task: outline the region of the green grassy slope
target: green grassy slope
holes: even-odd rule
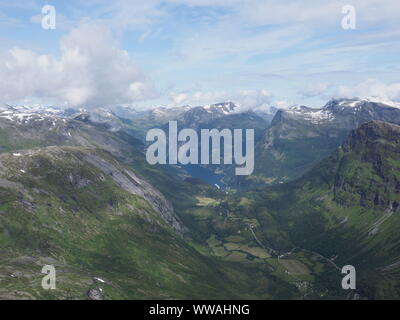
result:
[[[157,298],[161,299],[198,298],[258,298],[291,297],[293,289],[282,281],[264,272],[261,267],[223,261],[201,254],[190,245],[166,223],[147,201],[131,192],[130,186],[122,185],[117,178],[122,173],[135,186],[136,182],[123,170],[129,170],[109,154],[101,150],[78,147],[48,147],[0,155],[0,257],[0,298],[83,299],[90,288],[102,287],[104,299],[134,299]],[[46,291],[41,288],[41,267],[46,264],[56,265],[57,274],[57,289]],[[108,174],[88,161],[94,156],[119,168],[120,173]],[[106,280],[105,284],[92,282],[95,276]]]
[[[294,247],[314,252],[330,259],[340,267],[346,264],[352,264],[357,268],[361,293],[370,298],[395,298],[400,296],[399,266],[400,248],[400,237],[398,230],[400,223],[399,211],[400,197],[400,126],[375,121],[363,125],[352,133],[348,139],[338,151],[322,162],[302,178],[288,184],[268,188],[262,191],[246,193],[246,197],[252,200],[251,205],[241,206],[235,201],[233,205],[242,210],[254,211],[262,230],[261,239],[282,253],[290,250]],[[336,282],[332,289],[340,291],[340,282]]]

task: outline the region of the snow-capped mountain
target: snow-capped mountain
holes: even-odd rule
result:
[[[332,99],[323,107],[318,109],[295,105],[286,109],[279,110],[277,119],[287,118],[291,118],[299,120],[307,121],[313,124],[319,125],[317,124],[325,125],[331,123],[336,126],[337,125],[344,128],[352,128],[368,121],[375,120],[380,120],[390,122],[398,123],[400,119],[398,115],[398,110],[400,110],[400,104],[395,102],[373,99],[360,99],[354,98],[352,99]]]
[[[186,106],[176,107],[157,107],[146,112],[149,116],[149,119],[156,122],[160,123],[164,123],[169,121],[172,120],[176,120],[179,116],[193,108],[191,106],[185,105]]]
[[[231,102],[227,102],[223,103],[219,103],[210,105],[206,105],[198,108],[202,108],[207,111],[205,112],[211,113],[222,114],[226,115],[231,114],[236,111],[238,107],[233,103]]]
[[[213,124],[215,128],[219,128],[227,122],[225,121],[234,120],[239,115],[245,115],[246,113],[235,112],[239,109],[234,103],[230,102],[223,102],[225,103],[220,103],[209,105],[193,107],[180,114],[176,119],[181,123],[182,127],[197,129],[202,128],[210,128]]]
[[[355,99],[333,99],[329,101],[321,108],[315,109],[304,106],[293,106],[289,108],[279,110],[273,119],[269,128],[265,131],[263,139],[256,148],[256,156],[259,160],[255,167],[255,175],[262,177],[262,181],[268,181],[268,183],[277,183],[286,181],[300,176],[318,162],[339,147],[351,131],[370,121],[377,120],[400,125],[400,109],[398,104],[389,102],[370,99]]]
[[[18,105],[14,106],[6,105],[0,107],[0,119],[21,122],[39,121],[51,118],[64,118],[69,119],[74,118],[83,121],[107,125],[110,131],[120,131],[126,124],[126,120],[145,128],[164,124],[172,120],[178,120],[184,127],[196,128],[213,126],[220,127],[224,125],[237,124],[242,121],[247,124],[254,119],[257,123],[262,119],[267,122],[273,117],[273,126],[282,121],[288,122],[293,121],[308,123],[312,125],[330,125],[342,128],[354,128],[369,120],[380,120],[390,122],[399,123],[398,109],[400,111],[400,103],[380,100],[376,98],[356,99],[332,99],[324,107],[317,109],[296,105],[283,109],[271,107],[254,111],[241,111],[240,107],[231,102],[226,102],[194,107],[186,106],[169,108],[165,107],[158,107],[147,110],[137,110],[131,106],[115,106],[99,108],[90,110],[80,109],[65,109],[56,106],[34,105]]]
[[[117,116],[111,111],[105,108],[99,108],[92,111],[84,111],[73,118],[76,120],[97,124],[104,125],[109,131],[116,132],[122,129],[124,125],[121,119]]]
[[[43,120],[50,117],[62,116],[63,110],[59,108],[40,105],[31,105],[33,106],[22,105],[12,106],[8,105],[0,106],[0,119],[4,119],[10,121],[23,122],[25,123],[31,121],[38,121]]]

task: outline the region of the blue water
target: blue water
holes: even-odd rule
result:
[[[223,176],[215,173],[209,169],[202,167],[198,165],[188,164],[190,165],[181,165],[181,168],[185,170],[188,174],[194,178],[200,179],[201,180],[209,184],[214,186],[217,185],[222,189],[223,189],[227,186],[220,180],[224,177]]]

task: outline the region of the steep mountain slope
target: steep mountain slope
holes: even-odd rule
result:
[[[186,229],[195,226],[189,213],[198,201],[197,194],[203,193],[221,199],[224,193],[192,180],[184,181],[178,176],[173,176],[158,166],[151,166],[146,163],[141,143],[125,132],[115,132],[101,123],[93,123],[84,117],[72,119],[53,113],[12,110],[6,108],[4,117],[0,117],[0,258],[0,298],[23,299],[29,298],[78,299],[101,297],[106,299],[179,298],[260,298],[264,299],[297,297],[298,293],[295,287],[269,273],[264,265],[249,261],[225,261],[209,254],[203,246],[195,241],[201,237],[201,230]],[[41,288],[41,267],[46,264],[56,265],[58,290],[46,291]]]
[[[275,248],[280,254],[292,250],[307,250],[324,257],[339,266],[350,264],[356,266],[358,281],[358,290],[366,298],[397,298],[400,293],[400,262],[400,236],[398,232],[400,225],[400,126],[378,121],[373,121],[363,125],[352,133],[339,150],[318,165],[300,179],[287,184],[268,188],[264,191],[248,193],[246,197],[253,200],[249,211],[254,210],[259,222],[262,226],[262,242]],[[340,270],[323,276],[325,283],[330,283],[330,277],[336,274],[336,280],[332,283],[331,290],[340,292]]]
[[[185,177],[172,167],[152,166],[147,163],[144,152],[145,148],[141,142],[125,131],[115,131],[103,123],[95,123],[89,120],[86,113],[75,117],[65,117],[57,111],[49,113],[41,108],[31,110],[6,108],[3,116],[0,112],[0,152],[15,151],[36,147],[57,146],[78,146],[90,148],[99,148],[108,151],[120,161],[130,166],[143,177],[167,196],[174,206],[176,211],[180,213],[187,207],[187,203],[195,202],[193,195],[196,191],[183,181]]]
[[[238,111],[239,107],[231,102],[227,102],[210,105],[194,107],[183,113],[177,119],[178,129],[190,128],[196,130],[199,136],[201,129],[215,129],[219,130],[226,129],[254,129],[254,137],[255,141],[260,140],[265,130],[268,126],[268,121],[257,113],[252,111]],[[192,165],[183,167],[188,173],[194,177],[202,179],[205,176],[210,174],[204,174],[204,169],[211,172],[212,180],[216,180],[219,186],[225,186],[226,182],[230,181],[235,174],[236,165],[227,165],[223,163],[223,155],[221,152],[221,165],[209,165],[205,166],[199,165]],[[166,123],[163,128],[168,133],[168,126]]]
[[[286,297],[290,296],[290,287],[279,280],[262,273],[255,267],[222,262],[201,255],[187,244],[171,227],[181,231],[178,220],[169,211],[169,204],[159,193],[109,154],[103,151],[79,147],[47,147],[0,155],[0,257],[0,298],[32,298],[83,299],[90,288],[106,299],[181,298],[234,298],[245,297],[272,298],[277,291],[282,292],[286,288]],[[56,265],[57,277],[57,289],[48,291],[42,289],[40,284],[43,276],[39,272],[44,264]],[[261,279],[265,287],[258,288],[257,282]],[[259,274],[258,280],[251,278],[254,273]],[[171,225],[169,219],[176,219]]]
[[[182,128],[191,128],[196,130],[205,129],[210,129],[215,128],[220,130],[226,128],[231,129],[235,128],[240,129],[255,129],[255,136],[259,137],[266,128],[268,124],[266,120],[254,112],[250,111],[238,111],[238,106],[231,102],[224,103],[221,103],[210,105],[194,107],[179,115],[176,119],[178,121],[178,125]]]
[[[44,111],[4,108],[0,113],[0,280],[0,298],[84,298],[88,290],[102,288],[103,292],[95,291],[106,298],[352,298],[351,293],[341,290],[341,266],[352,263],[357,269],[357,291],[363,298],[391,298],[400,296],[399,274],[400,239],[398,235],[400,202],[400,126],[378,121],[368,122],[352,132],[339,149],[298,179],[287,183],[243,193],[233,190],[227,193],[182,175],[174,168],[148,165],[145,160],[143,144],[126,131],[114,131],[107,123],[90,121],[83,113],[77,117],[73,110],[65,115],[53,110]],[[276,119],[281,126],[272,125],[280,139],[300,141],[293,131],[305,140],[313,132],[322,149],[330,138],[335,141],[351,127],[373,116],[398,121],[398,108],[372,102],[347,100],[332,102],[319,111],[302,107],[278,113]],[[45,264],[54,264],[59,272],[60,290],[42,291],[40,268]],[[224,106],[214,125],[225,125],[222,121],[233,115]],[[106,283],[100,282],[93,277],[105,278]],[[284,119],[279,122],[279,113]]]
[[[97,125],[101,124],[105,126],[110,130],[115,132],[122,131],[127,133],[142,141],[145,141],[147,131],[152,128],[161,127],[171,120],[175,120],[183,113],[191,109],[189,106],[175,107],[173,108],[159,107],[147,110],[136,110],[132,107],[114,106],[99,108],[94,110],[86,111],[79,115],[77,119],[85,121]]]
[[[111,152],[116,152],[118,148],[118,144],[121,144],[120,139],[107,127],[103,127],[100,125],[97,127],[85,122],[85,117],[74,120],[76,113],[66,113],[60,109],[40,108],[35,109],[10,107],[0,110],[0,152],[39,146],[62,145],[102,146],[107,146]]]
[[[274,184],[284,182],[300,176],[319,162],[340,145],[351,131],[367,121],[378,120],[400,124],[400,109],[398,105],[381,103],[368,100],[348,99],[330,100],[322,109],[313,109],[305,107],[293,107],[287,110],[278,110],[269,128],[266,132],[263,141],[257,145],[256,150],[255,174],[247,179],[242,177],[236,183],[243,186],[250,184]]]
[[[225,128],[234,129],[255,129],[255,139],[259,140],[262,136],[270,121],[271,113],[274,113],[274,107],[264,112],[240,111],[238,106],[231,102],[224,102],[211,105],[193,107],[187,106],[170,108],[160,107],[144,111],[137,111],[129,107],[116,106],[104,108],[83,112],[74,118],[76,120],[97,126],[101,126],[110,131],[115,132],[124,133],[146,144],[145,138],[148,130],[152,128],[160,128],[168,133],[168,121],[177,121],[179,129],[188,128],[192,128],[200,133],[200,129],[211,129],[215,128],[220,130]],[[211,171],[223,172],[228,176],[232,175],[234,170],[232,167],[222,166],[214,166]],[[196,165],[189,170],[193,173],[197,171],[198,166]],[[201,171],[209,171],[203,168]]]

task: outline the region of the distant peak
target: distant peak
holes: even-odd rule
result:
[[[351,98],[344,98],[338,99],[334,98],[328,101],[328,103],[323,107],[326,108],[330,108],[338,106],[345,108],[352,108],[359,107],[366,103],[374,103],[396,108],[400,108],[400,103],[374,96],[370,96],[372,97],[358,98],[357,97]]]
[[[208,112],[217,112],[227,114],[235,112],[238,108],[237,105],[232,102],[223,102],[219,103],[208,105],[203,106],[202,108]]]

